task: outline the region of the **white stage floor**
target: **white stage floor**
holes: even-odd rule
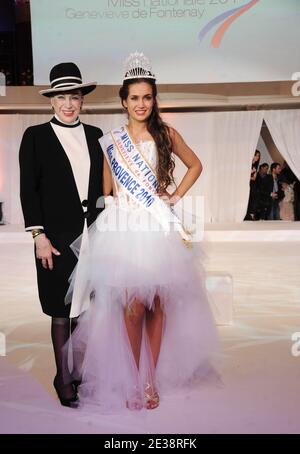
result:
[[[41,313],[37,295],[32,246],[30,236],[24,233],[22,227],[0,226],[0,331],[6,335],[7,356],[0,356],[0,433],[147,433],[300,433],[300,356],[293,356],[291,350],[293,342],[291,337],[294,332],[300,332],[300,240],[298,223],[247,222],[236,228],[211,226],[206,235],[207,271],[225,271],[233,276],[234,290],[234,326],[218,326],[221,338],[223,359],[219,369],[223,384],[205,385],[185,397],[179,395],[163,399],[157,410],[118,415],[94,416],[59,406],[53,389],[54,363],[50,340],[50,319]],[[272,239],[264,240],[267,231]],[[249,237],[243,236],[238,232],[249,233]]]

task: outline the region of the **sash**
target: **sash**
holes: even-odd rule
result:
[[[99,139],[102,149],[106,157],[111,169],[113,178],[118,186],[122,187],[129,198],[145,209],[149,211],[159,223],[165,232],[169,232],[171,224],[174,224],[174,229],[178,231],[185,242],[190,242],[191,238],[188,232],[186,232],[180,220],[172,208],[168,207],[165,203],[157,194],[158,183],[156,174],[130,137],[124,126],[111,131],[100,139]]]

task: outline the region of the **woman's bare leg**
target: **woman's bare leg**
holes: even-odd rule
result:
[[[161,307],[160,300],[159,296],[155,296],[154,302],[154,306],[153,311],[147,311],[146,316],[146,326],[154,367],[156,367],[160,351],[164,319],[164,315],[163,311]],[[159,406],[159,396],[152,383],[148,383],[145,390],[146,404],[146,409],[153,409]]]
[[[130,343],[136,364],[139,369],[139,364],[141,347],[143,320],[145,312],[145,306],[141,302],[136,299],[130,306],[125,308],[124,318],[127,331]]]
[[[156,367],[159,355],[161,343],[163,327],[164,318],[164,314],[160,304],[160,300],[159,296],[155,296],[154,303],[154,309],[150,311],[147,311],[146,316],[146,327],[153,359],[154,367]]]

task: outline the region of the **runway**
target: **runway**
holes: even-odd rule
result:
[[[92,415],[86,412],[60,407],[51,383],[55,372],[50,340],[50,319],[41,313],[37,294],[31,237],[22,231],[22,226],[0,226],[0,332],[4,333],[6,341],[6,356],[0,356],[0,433],[62,433],[143,434],[242,433],[300,433],[300,357],[292,354],[292,334],[300,331],[300,223],[266,222],[248,222],[238,226],[211,226],[206,230],[205,243],[208,271],[227,272],[233,276],[234,294],[234,322],[232,326],[218,326],[222,348],[222,362],[219,366],[220,381],[203,385],[187,395],[178,394],[163,398],[159,407],[152,411],[130,412],[120,415]]]

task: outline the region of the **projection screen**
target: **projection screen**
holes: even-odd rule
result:
[[[49,69],[60,61],[74,61],[80,66],[86,80],[97,80],[99,84],[119,84],[123,73],[122,65],[129,52],[142,51],[150,58],[159,83],[174,83],[178,84],[251,81],[289,80],[294,72],[300,71],[300,0],[120,0],[31,0],[31,11],[34,67],[34,81],[37,85],[48,84]]]

